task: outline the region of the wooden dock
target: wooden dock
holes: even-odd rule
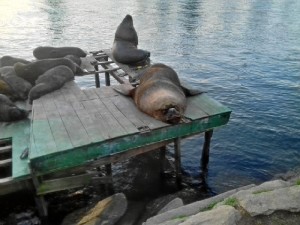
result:
[[[78,168],[84,169],[93,166],[108,165],[108,172],[111,164],[145,152],[160,148],[171,142],[175,142],[176,173],[180,181],[180,139],[197,134],[205,132],[204,158],[209,156],[209,144],[213,129],[226,124],[229,120],[231,110],[205,94],[189,97],[183,123],[172,125],[161,122],[143,113],[137,109],[132,99],[118,93],[110,86],[103,86],[99,88],[80,89],[74,80],[67,83],[60,89],[33,101],[31,119],[12,123],[0,123],[0,154],[8,149],[12,151],[10,165],[12,165],[10,178],[0,176],[0,194],[9,192],[9,185],[15,182],[26,182],[27,187],[32,180],[38,195],[42,195],[52,192],[82,186],[89,182],[91,175],[82,173],[76,176],[68,176],[68,171]],[[106,85],[110,83],[109,76],[113,77],[120,83],[128,82],[138,74],[133,69],[125,65],[116,63],[108,50],[100,52],[95,52],[92,61],[95,71],[90,70],[87,74],[95,74],[96,80],[96,86],[100,86],[98,74],[104,73],[106,77]],[[65,172],[63,178],[45,179],[45,175],[61,173]],[[21,160],[20,156],[27,147],[29,151],[28,158]],[[0,157],[0,168],[6,163]],[[99,64],[103,69],[99,70]]]

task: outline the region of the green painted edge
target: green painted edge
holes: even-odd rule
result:
[[[181,138],[203,132],[226,124],[229,120],[231,111],[216,115],[200,120],[196,120],[192,122],[184,124],[179,124],[154,130],[148,133],[141,133],[108,140],[100,143],[95,143],[77,148],[71,149],[65,151],[42,156],[30,160],[31,165],[37,175],[42,175],[61,170],[79,166],[87,162],[96,158],[103,157],[136,148],[166,140],[170,140],[175,138],[182,137]]]

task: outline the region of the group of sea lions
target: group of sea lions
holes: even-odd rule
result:
[[[23,100],[28,100],[30,104],[36,99],[44,95],[60,88],[68,81],[73,80],[75,75],[79,75],[83,72],[80,67],[81,61],[81,57],[85,57],[86,53],[82,49],[75,47],[53,47],[44,46],[34,49],[33,54],[37,60],[31,62],[23,59],[10,56],[4,56],[0,58],[0,121],[9,122],[26,118],[29,115],[27,111],[16,106],[12,101]]]
[[[186,96],[200,94],[202,91],[187,88],[182,85],[176,72],[170,67],[164,64],[158,63],[150,66],[144,71],[140,75],[139,85],[135,88],[133,86],[125,84],[115,88],[115,90],[125,95],[131,96],[139,109],[145,113],[163,122],[175,124],[181,122],[187,103]],[[112,54],[115,60],[121,63],[135,65],[141,62],[145,62],[150,56],[150,52],[143,50],[137,48],[138,42],[138,37],[133,25],[133,21],[131,15],[126,15],[126,16],[116,30],[115,37],[112,49]]]
[[[57,48],[53,47],[44,46],[34,49],[33,54],[37,60],[32,62],[19,58],[8,56],[3,56],[0,60],[0,121],[11,121],[24,118],[29,114],[16,106],[11,100],[26,100],[28,97],[30,104],[35,99],[62,87],[64,83],[73,79],[75,74],[80,74],[82,71],[80,67],[81,61],[80,57],[85,57],[86,53],[82,49],[75,47],[61,47]],[[186,107],[186,97],[189,95],[194,95],[202,92],[195,90],[191,90],[182,86],[177,74],[172,68],[164,64],[158,63],[150,66],[141,73],[139,77],[139,85],[135,88],[130,85],[121,85],[115,90],[121,93],[132,97],[138,108],[145,113],[159,120],[169,123],[179,123],[181,120]],[[138,49],[138,36],[133,24],[133,20],[131,15],[126,15],[123,20],[116,29],[115,36],[112,48],[112,56],[117,62],[134,66],[145,64],[149,61],[150,53],[149,51]]]

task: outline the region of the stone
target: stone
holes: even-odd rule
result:
[[[180,207],[184,205],[182,199],[178,198],[176,198],[174,199],[164,206],[157,214],[160,214],[176,208]]]
[[[88,212],[87,215],[82,218],[77,224],[80,225],[88,225],[86,224],[93,225],[113,225],[123,216],[126,211],[127,207],[127,201],[125,195],[121,193],[118,193],[103,200],[97,203],[95,207]]]
[[[251,216],[264,215],[270,215],[275,211],[282,210],[292,212],[300,212],[300,186],[295,184],[294,186],[276,189],[271,191],[266,191],[250,193],[243,195],[238,196],[237,198],[241,207],[245,209]]]
[[[179,215],[186,216],[190,216],[195,214],[202,210],[203,210],[208,207],[212,204],[217,203],[222,201],[226,198],[241,190],[246,190],[254,186],[253,184],[232,190],[213,197],[200,201],[195,202],[166,212],[162,213],[150,218],[145,222],[144,221],[143,225],[155,225],[163,223],[179,216]]]
[[[236,225],[239,220],[241,219],[241,215],[239,211],[234,208],[230,206],[226,206],[224,205],[208,211],[202,212],[184,219],[185,218],[180,218],[184,221],[179,224],[182,225],[200,225],[198,224],[205,225]]]

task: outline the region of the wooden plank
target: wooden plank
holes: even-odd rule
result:
[[[9,159],[1,160],[0,161],[0,167],[6,167],[12,164],[12,160],[10,157]]]
[[[65,168],[69,168],[81,165],[97,157],[105,157],[114,154],[119,154],[134,148],[142,148],[146,145],[151,145],[159,142],[172,140],[175,138],[182,138],[207,131],[215,127],[218,127],[227,123],[229,119],[230,114],[229,112],[209,117],[203,120],[196,120],[189,123],[185,123],[169,126],[154,130],[148,133],[141,133],[130,135],[120,137],[93,144],[63,152],[63,154],[53,154],[51,157],[47,156],[40,157],[30,161],[39,175],[40,174],[48,173]]]
[[[73,146],[73,147],[77,147],[91,143],[91,141],[83,125],[78,117],[78,116],[73,108],[72,104],[68,102],[64,101],[57,101],[55,98],[54,101],[62,120],[70,139]]]
[[[31,122],[29,119],[25,120],[24,120],[16,122],[15,125],[16,132],[14,134],[12,138],[12,161],[13,159],[12,168],[12,175],[14,179],[18,180],[22,178],[28,178],[30,173],[28,165],[28,161],[27,158],[23,159],[20,158],[23,152],[28,150],[30,146],[30,126]]]
[[[169,126],[169,124],[161,122],[161,121],[155,119],[140,111],[136,106],[132,99],[128,97],[120,95],[119,95],[111,99],[116,106],[131,122],[135,124],[137,128],[144,126],[148,127],[151,129],[156,129],[164,127]],[[142,120],[142,124],[138,122]]]
[[[97,94],[95,93],[93,89],[95,88],[87,88],[89,89],[84,89],[82,90],[89,100],[98,99],[99,98]]]
[[[0,147],[0,154],[10,152],[12,151],[12,146],[11,145],[7,145],[9,146]]]
[[[200,105],[194,100],[193,99],[198,97],[196,96],[192,96],[187,98],[187,107],[184,113],[184,115],[185,117],[193,120],[203,118],[208,117],[208,115],[207,113],[203,111],[203,107]]]
[[[119,136],[126,135],[127,133],[124,129],[115,119],[108,110],[100,99],[93,99],[95,100],[87,101],[83,102],[84,106],[91,112],[95,112],[97,113],[96,116],[105,122],[107,125],[105,128],[106,132],[108,132],[108,136],[111,138],[113,138]]]
[[[97,116],[96,117],[97,112],[93,112],[91,109],[88,113],[88,110],[86,109],[82,109],[80,110],[76,110],[76,112],[84,127],[93,143],[99,142],[109,138],[108,133],[105,132],[107,124],[101,119]],[[88,103],[90,101],[85,101],[85,103]]]
[[[55,96],[49,94],[47,98],[43,98],[42,101],[46,114],[48,122],[54,138],[57,148],[58,152],[63,150],[72,148],[73,146],[70,139],[69,135],[65,127],[58,110],[56,105],[53,99],[54,97]]]
[[[44,181],[38,188],[37,191],[37,195],[40,195],[59,191],[69,189],[80,187],[88,184],[91,180],[91,175],[89,174],[81,174],[83,175],[71,176],[73,177],[57,178],[58,179]]]
[[[231,112],[231,110],[227,107],[218,102],[207,95],[203,93],[203,94],[198,95],[190,97],[189,100],[190,103],[195,105],[200,108],[209,115],[214,115],[226,112]]]
[[[101,100],[109,111],[123,128],[129,133],[126,134],[131,134],[139,132],[139,130],[125,117],[111,101],[107,98],[105,100],[105,98]]]
[[[121,94],[119,94],[112,88],[113,86],[110,87],[104,86],[100,88],[97,88],[93,89],[94,91],[98,96],[98,97],[102,99],[103,98],[109,98],[120,95]]]
[[[48,154],[56,151],[57,149],[51,129],[49,125],[46,113],[41,99],[37,99],[33,101],[33,109],[34,113],[32,123],[32,127],[33,143],[35,145],[35,149],[38,153],[39,154]]]

